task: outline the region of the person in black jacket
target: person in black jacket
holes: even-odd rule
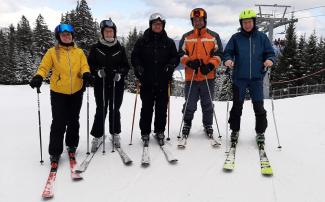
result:
[[[159,144],[164,146],[164,133],[166,124],[166,120],[168,100],[168,84],[172,77],[175,68],[179,63],[179,59],[174,41],[168,37],[166,31],[164,30],[166,22],[164,17],[160,13],[155,13],[150,16],[149,23],[149,28],[145,31],[143,36],[137,40],[131,57],[131,61],[136,76],[139,80],[141,84],[140,92],[140,96],[142,100],[142,105],[140,121],[141,136],[145,146],[148,146],[149,140],[149,135],[151,131],[151,127],[153,108],[155,105],[155,112],[154,131]]]
[[[109,105],[109,131],[112,137],[116,147],[120,147],[120,139],[119,134],[121,131],[120,112],[119,110],[122,103],[124,90],[124,78],[130,68],[128,62],[124,47],[118,42],[116,33],[117,29],[113,21],[111,19],[107,20],[104,20],[100,23],[101,33],[98,43],[94,44],[91,49],[89,54],[88,61],[91,72],[95,77],[94,88],[94,92],[96,104],[96,112],[91,132],[93,137],[91,150],[92,152],[96,151],[103,135],[103,131],[105,122],[104,122],[107,112],[107,108]],[[105,82],[104,86],[105,90],[105,110],[103,103],[103,78],[105,78]],[[115,81],[115,97],[113,98],[113,85]],[[103,109],[105,112],[105,117],[103,117]],[[113,100],[114,98],[114,113],[113,110]]]

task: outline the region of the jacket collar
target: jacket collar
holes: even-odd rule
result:
[[[199,37],[206,34],[207,32],[207,28],[204,28],[200,29],[194,29],[194,35],[197,37]]]

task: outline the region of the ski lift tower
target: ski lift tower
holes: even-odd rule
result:
[[[299,20],[297,19],[291,19],[285,18],[286,13],[288,8],[292,7],[291,6],[285,5],[280,5],[276,4],[272,5],[256,4],[255,6],[259,8],[259,12],[258,12],[256,20],[256,24],[259,28],[259,30],[265,33],[269,32],[268,33],[268,37],[271,43],[273,44],[273,35],[274,29],[279,27],[284,26],[292,22],[296,22]],[[269,98],[270,93],[269,92],[270,82],[268,76],[266,76],[264,80],[264,96],[265,98]],[[266,13],[262,12],[262,8],[266,7],[269,8],[273,8],[273,13]],[[281,17],[276,17],[275,10],[279,9],[283,9],[283,13]]]

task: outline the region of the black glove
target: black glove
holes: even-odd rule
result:
[[[31,79],[30,84],[31,88],[36,88],[34,87],[39,88],[40,88],[42,84],[43,79],[42,76],[38,75],[36,75]]]
[[[213,70],[214,70],[214,65],[212,63],[208,63],[208,64],[205,65],[205,64],[201,66],[200,70],[203,75],[206,75]]]
[[[143,75],[144,69],[142,66],[137,66],[134,68],[134,72],[136,76],[140,81],[142,76]]]
[[[189,60],[186,64],[186,66],[196,71],[197,73],[199,66],[200,68],[201,63],[199,59],[194,59],[196,60]]]
[[[167,64],[165,67],[166,75],[167,73],[169,80],[171,78],[174,72],[175,66],[170,64]]]
[[[106,74],[104,69],[101,69],[97,71],[97,75],[101,78],[106,77]]]
[[[94,79],[90,72],[85,72],[82,77],[83,81],[84,81],[84,85],[87,87],[91,86],[92,84],[93,86]]]

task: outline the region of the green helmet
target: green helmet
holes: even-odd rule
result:
[[[240,13],[239,20],[248,19],[256,18],[257,16],[255,11],[251,9],[246,9],[244,10]]]

